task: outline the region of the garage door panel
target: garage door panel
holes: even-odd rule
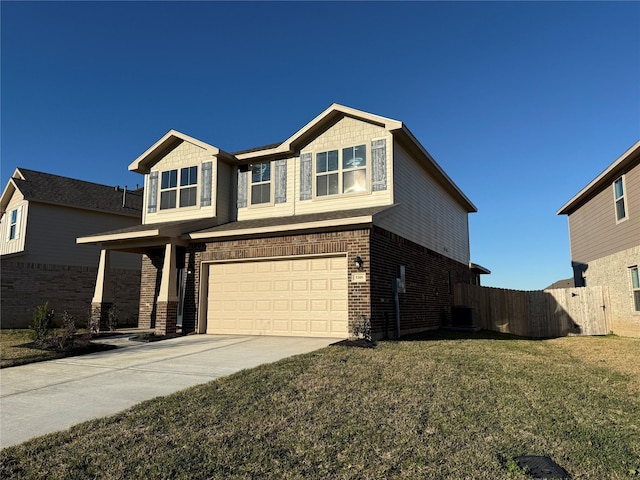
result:
[[[209,286],[207,304],[207,333],[225,333],[312,336],[346,336],[348,332],[347,289],[347,259],[343,257],[303,258],[267,261],[252,261],[209,265]]]

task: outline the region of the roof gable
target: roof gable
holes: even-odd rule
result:
[[[129,165],[128,170],[143,174],[149,173],[150,169],[168,153],[185,141],[202,148],[212,156],[222,156],[231,160],[232,156],[216,147],[172,129],[168,132],[137,158]]]
[[[235,157],[239,160],[250,159],[259,156],[265,156],[292,153],[296,150],[298,146],[309,141],[310,139],[315,137],[329,125],[333,124],[341,118],[347,116],[360,120],[378,125],[390,131],[392,131],[403,128],[402,122],[388,118],[372,114],[334,103],[299,130],[283,142],[279,144],[269,145],[260,149],[253,149],[237,153]]]
[[[142,190],[134,190],[125,192],[117,187],[108,186],[36,171],[22,168],[17,168],[4,191],[0,202],[4,211],[4,208],[16,190],[20,192],[27,201],[43,203],[87,210],[97,211],[135,217],[140,217],[142,206]]]
[[[557,213],[559,215],[572,213],[602,190],[604,187],[608,187],[613,181],[634,165],[640,164],[640,139],[619,157],[600,174],[565,204]]]

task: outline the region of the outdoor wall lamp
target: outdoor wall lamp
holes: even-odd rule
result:
[[[362,270],[364,266],[364,262],[360,256],[356,256],[354,261],[355,265],[358,270]]]

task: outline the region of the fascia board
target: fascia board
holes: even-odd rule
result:
[[[191,240],[199,240],[239,236],[253,235],[294,231],[323,228],[356,225],[370,224],[374,221],[372,216],[362,216],[360,217],[354,217],[336,220],[325,220],[313,222],[297,223],[282,225],[229,230],[214,232],[195,232],[184,236]]]
[[[148,230],[138,232],[128,232],[109,234],[100,234],[83,237],[79,237],[75,240],[77,244],[95,244],[103,242],[129,240],[133,240],[152,237],[161,235],[158,229]]]
[[[640,140],[626,151],[606,169],[566,203],[555,213],[558,215],[571,213],[575,207],[590,195],[608,182],[608,177],[615,171],[625,165],[627,161],[631,161],[632,155],[640,150]]]
[[[222,156],[228,159],[233,158],[230,154],[216,147],[189,136],[173,129],[168,132],[138,157],[129,165],[128,170],[143,174],[149,173],[150,167],[145,165],[145,160],[163,150],[171,146],[172,143],[178,141],[186,141],[204,149],[212,156]]]
[[[283,142],[278,147],[237,155],[236,158],[241,161],[261,157],[290,153],[294,151],[294,144],[308,133],[323,123],[337,114],[341,114],[379,125],[390,131],[401,129],[403,126],[402,122],[348,107],[334,103]]]

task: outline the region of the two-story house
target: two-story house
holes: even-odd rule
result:
[[[470,269],[468,214],[477,210],[402,122],[334,104],[282,143],[230,153],[176,131],[169,131],[128,167],[144,176],[145,189],[142,225],[77,239],[79,243],[101,244],[102,254],[94,300],[95,314],[107,312],[115,298],[105,286],[109,284],[109,259],[112,251],[138,252],[143,255],[139,326],[155,328],[158,333],[173,333],[179,324],[185,332],[347,337],[354,325],[369,318],[375,337],[433,329],[450,320],[454,282],[477,282],[478,268]]]
[[[608,313],[612,323],[612,331],[619,335],[640,336],[640,141],[638,141],[563,206],[557,213],[568,215],[571,255],[575,286],[608,286],[610,298]]]
[[[26,328],[32,321],[34,308],[47,302],[57,312],[67,311],[81,323],[88,319],[91,295],[94,290],[100,249],[92,245],[77,245],[76,238],[82,235],[140,224],[143,193],[21,168],[17,168],[9,179],[0,199],[0,268],[2,328]],[[140,255],[117,253],[113,257],[114,284],[119,300],[119,321],[137,323],[141,262]]]

